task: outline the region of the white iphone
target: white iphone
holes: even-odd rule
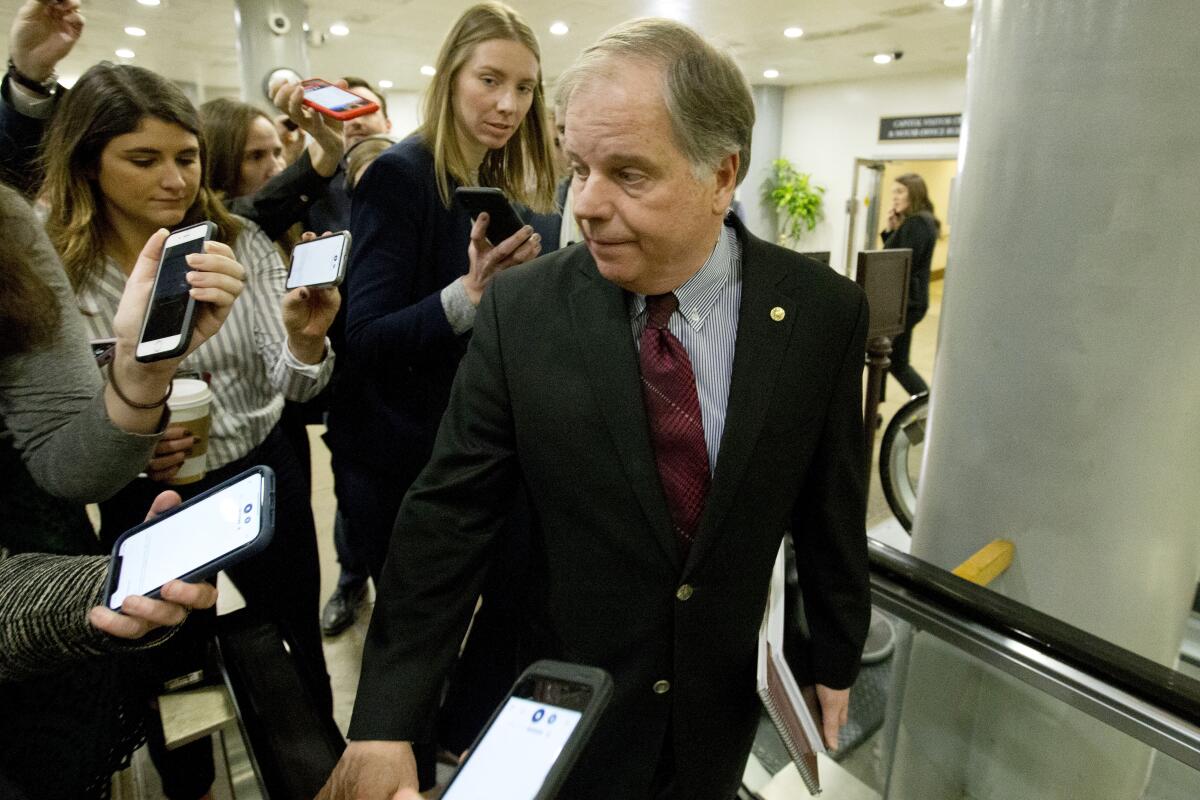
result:
[[[165,242],[148,309],[144,321],[135,354],[137,361],[147,362],[179,356],[188,348],[193,330],[196,301],[191,297],[186,277],[189,268],[185,257],[190,254],[204,252],[204,245],[217,230],[212,222],[203,222],[171,233]]]

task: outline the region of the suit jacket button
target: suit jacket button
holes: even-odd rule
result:
[[[665,694],[671,690],[671,681],[654,681],[654,694]]]
[[[679,601],[683,602],[688,600],[692,597],[694,590],[692,586],[688,584],[682,584],[677,590],[676,597]]]

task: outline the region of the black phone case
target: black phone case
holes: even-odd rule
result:
[[[519,213],[511,204],[501,190],[493,187],[458,187],[454,195],[473,218],[484,212],[490,214],[486,238],[494,245],[502,242],[516,233],[526,224]]]
[[[593,690],[591,699],[582,713],[580,721],[567,740],[547,775],[541,788],[532,800],[554,800],[596,726],[613,693],[613,680],[605,670],[590,666],[550,660],[540,660],[528,667],[518,678],[509,692],[499,704],[467,752],[474,753],[521,682],[531,677],[543,677],[590,686]],[[454,783],[453,777],[442,794],[449,798]],[[470,754],[459,770],[470,760]]]
[[[183,332],[179,345],[171,350],[142,356],[135,355],[135,360],[145,363],[176,357],[185,352],[190,344],[194,330],[197,301],[189,295],[182,328]],[[166,246],[160,260],[158,270],[155,277],[155,282],[151,290],[151,300],[142,321],[142,328],[138,338],[139,346],[145,334],[145,328],[153,304],[153,300],[162,266],[162,260],[166,253]],[[211,241],[217,230],[216,225],[209,221],[200,224],[208,226],[203,242]],[[178,230],[186,230],[186,227]]]
[[[109,608],[109,600],[117,589],[121,560],[119,553],[124,541],[135,534],[187,509],[205,499],[242,480],[252,473],[259,472],[263,475],[263,500],[260,531],[254,540],[178,578],[188,582],[216,573],[265,549],[273,538],[275,509],[275,474],[269,466],[261,465],[249,469],[157,516],[121,534],[114,544],[110,559],[103,600],[105,606]],[[160,599],[159,588],[144,595],[154,599]]]
[[[348,230],[333,232],[330,236],[343,236],[343,243],[338,272],[332,282],[313,284],[306,284],[300,283],[293,285],[291,281],[291,273],[295,260],[295,250],[308,243],[302,242],[298,243],[293,249],[292,258],[289,267],[289,275],[284,288],[289,291],[299,287],[323,288],[340,286],[344,279],[352,241],[352,236]],[[311,241],[317,241],[321,238],[330,238],[328,237],[319,237]]]

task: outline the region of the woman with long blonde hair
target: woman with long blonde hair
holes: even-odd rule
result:
[[[430,458],[434,437],[483,292],[497,272],[533,258],[557,239],[558,219],[547,220],[542,234],[529,224],[506,240],[488,242],[486,214],[474,221],[453,196],[459,186],[489,186],[501,189],[512,202],[549,213],[555,187],[551,129],[543,85],[539,45],[530,27],[512,8],[492,1],[468,8],[454,23],[441,48],[424,101],[422,125],[415,132],[377,158],[355,187],[351,226],[354,244],[345,287],[346,317],[345,361],[331,400],[327,435],[347,536],[355,539],[373,577],[379,581],[400,500]],[[432,783],[432,761],[423,760],[422,786]]]

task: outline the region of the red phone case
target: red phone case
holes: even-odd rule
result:
[[[379,109],[379,105],[372,101],[348,89],[343,89],[348,93],[361,98],[363,105],[343,110],[335,110],[310,101],[307,96],[302,100],[303,104],[323,114],[342,121],[373,113]],[[334,86],[324,79],[307,79],[300,83],[306,90],[311,87],[317,87]]]

